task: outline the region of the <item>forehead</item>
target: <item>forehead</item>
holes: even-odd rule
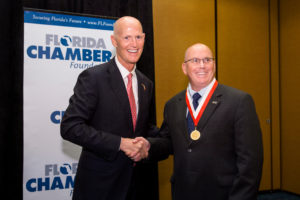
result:
[[[141,24],[137,21],[133,20],[124,20],[124,21],[118,24],[117,29],[118,34],[142,34],[143,32]]]
[[[120,29],[120,34],[123,35],[141,34],[143,33],[142,28],[141,28],[138,26],[124,26],[124,27]]]
[[[200,45],[202,46],[193,46],[188,49],[186,53],[186,57],[188,58],[195,57],[201,58],[206,57],[212,57],[212,53],[208,47],[204,46]]]

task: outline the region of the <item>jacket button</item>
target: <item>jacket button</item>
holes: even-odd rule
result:
[[[189,148],[187,151],[190,153],[191,151],[192,153],[192,149]]]

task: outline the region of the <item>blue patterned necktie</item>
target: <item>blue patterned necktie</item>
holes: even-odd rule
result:
[[[191,116],[191,114],[192,113],[188,112],[187,121],[188,128],[188,132],[189,134],[193,131],[195,130],[195,125]],[[198,93],[196,93],[192,96],[193,98],[193,104],[194,110],[196,110],[199,104],[198,101],[201,97],[202,96]]]

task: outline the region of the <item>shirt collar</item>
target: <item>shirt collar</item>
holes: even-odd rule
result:
[[[116,55],[115,58],[116,64],[120,72],[123,79],[127,78],[128,74],[130,73],[119,61]],[[135,71],[136,69],[136,65],[135,65],[131,73],[133,74],[134,77],[136,75]]]
[[[214,78],[211,82],[211,83],[207,85],[207,86],[203,88],[199,91],[195,91],[191,88],[191,84],[189,82],[188,86],[187,90],[188,88],[188,92],[191,98],[192,97],[193,97],[194,94],[198,92],[201,96],[201,97],[204,96],[205,93],[208,87],[209,89],[211,85],[213,85],[216,79]]]

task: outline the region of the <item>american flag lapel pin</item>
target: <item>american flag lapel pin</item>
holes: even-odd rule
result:
[[[141,84],[143,88],[145,92],[146,90],[146,86],[142,83]]]

